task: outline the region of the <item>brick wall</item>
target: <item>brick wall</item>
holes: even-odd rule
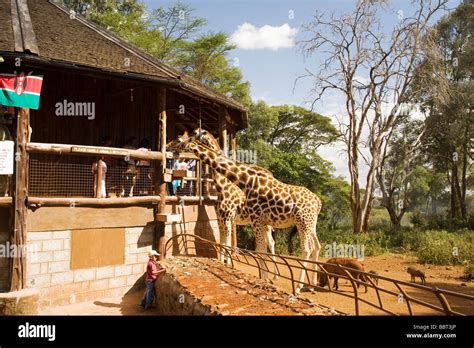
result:
[[[148,223],[143,227],[125,227],[125,237],[124,264],[119,265],[71,270],[71,229],[48,231],[28,231],[27,241],[29,250],[33,250],[27,260],[27,283],[28,287],[40,289],[40,306],[61,305],[84,301],[95,300],[106,297],[121,296],[136,284],[142,285],[143,279],[141,279],[145,271],[148,258],[148,251],[152,249],[153,235],[153,223]],[[218,241],[218,230],[217,221],[212,220],[208,221],[191,221],[181,224],[167,224],[165,232],[168,237],[177,233],[194,233],[204,238]]]
[[[29,287],[40,288],[40,306],[67,304],[111,296],[120,296],[138,282],[145,270],[148,258],[147,254],[151,247],[153,236],[152,225],[144,227],[133,227],[125,229],[126,244],[125,251],[125,264],[119,265],[72,270],[70,269],[71,247],[71,231],[60,231],[32,232],[28,233],[28,244],[35,252],[29,254],[27,270],[27,283]]]

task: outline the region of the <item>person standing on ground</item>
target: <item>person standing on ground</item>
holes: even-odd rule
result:
[[[157,265],[156,263],[160,254],[154,250],[149,251],[149,260],[147,265],[146,276],[146,290],[144,295],[141,301],[141,306],[146,309],[150,308],[154,300],[155,294],[155,283],[158,278],[164,275],[166,271],[165,269],[158,269]]]

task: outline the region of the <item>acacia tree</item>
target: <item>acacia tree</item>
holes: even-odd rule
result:
[[[386,1],[360,0],[353,12],[339,17],[333,14],[326,15],[317,13],[312,21],[303,28],[308,37],[299,43],[305,55],[309,58],[314,54],[322,57],[322,63],[316,72],[307,69],[304,77],[314,78],[314,104],[330,92],[341,93],[345,100],[345,111],[347,115],[341,123],[342,138],[346,148],[351,187],[350,195],[353,229],[355,233],[367,231],[376,180],[376,173],[381,161],[381,154],[383,147],[403,113],[402,106],[410,101],[416,91],[410,87],[417,66],[428,54],[432,54],[433,45],[430,39],[430,23],[434,15],[445,6],[447,0],[417,0],[412,14],[402,16],[398,11],[399,21],[388,34],[383,28],[380,15],[382,11],[396,15],[396,11],[390,9]],[[362,193],[359,182],[360,156],[368,167],[365,189]]]

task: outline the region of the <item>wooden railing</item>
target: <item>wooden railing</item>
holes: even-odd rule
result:
[[[222,255],[231,261],[231,266],[235,268],[235,263],[240,263],[257,269],[260,278],[263,274],[279,276],[282,280],[289,281],[292,289],[293,295],[297,295],[296,288],[298,284],[313,288],[319,291],[328,291],[336,295],[354,299],[355,315],[361,315],[360,303],[365,304],[383,313],[391,315],[400,315],[387,305],[381,294],[401,301],[404,314],[416,315],[414,305],[431,309],[435,314],[464,316],[470,313],[462,311],[474,305],[474,296],[437,287],[431,287],[413,283],[337,265],[341,273],[330,273],[324,267],[336,265],[283,255],[265,253],[226,246],[192,234],[178,234],[168,239],[162,249],[162,258],[167,258],[172,250],[174,255],[196,256],[198,250],[210,250],[217,256]],[[309,283],[314,264],[317,265],[317,274],[329,277],[336,277],[347,280],[351,283],[352,292],[336,291],[328,280],[327,288]],[[375,290],[377,301],[362,297],[359,290],[359,284]],[[453,309],[448,298],[466,301],[465,307],[457,310]],[[302,285],[297,278],[302,270],[306,270],[306,276]],[[434,304],[423,299],[429,294],[434,295]],[[366,278],[367,282],[357,278],[361,275]],[[398,290],[394,291],[387,286],[378,285],[382,283]],[[407,290],[412,290],[413,294],[409,294]]]
[[[150,176],[155,176],[155,163],[163,160],[164,156],[168,159],[191,159],[196,160],[196,170],[191,175],[178,178],[174,177],[172,169],[168,169],[162,174],[167,182],[174,180],[184,180],[189,183],[188,190],[182,190],[177,193],[179,197],[169,195],[164,199],[169,203],[180,201],[192,204],[206,202],[216,202],[215,190],[203,190],[203,187],[207,187],[214,182],[203,176],[199,159],[193,153],[186,153],[174,154],[169,152],[165,153],[154,151],[142,151],[109,147],[99,147],[65,144],[39,143],[27,143],[26,149],[30,156],[29,189],[27,202],[29,206],[116,206],[155,205],[160,203],[162,199],[154,186],[155,180]],[[134,194],[123,197],[114,192],[106,197],[100,198],[100,192],[102,172],[92,174],[91,164],[99,160],[103,156],[115,158],[117,163],[122,159],[128,160],[132,159],[150,162],[150,167],[137,167],[138,174],[139,178],[145,171],[148,180],[147,187],[141,191],[136,177],[134,178],[137,189]],[[105,175],[107,188],[116,191],[123,185],[123,176],[128,168],[124,165],[118,165],[107,169]],[[5,199],[0,201],[0,205],[7,204],[12,200]],[[102,169],[102,165],[96,165],[96,169]],[[113,185],[107,185],[113,178]],[[63,162],[65,158],[74,159]],[[90,159],[84,159],[86,155]],[[55,184],[59,188],[54,188]]]

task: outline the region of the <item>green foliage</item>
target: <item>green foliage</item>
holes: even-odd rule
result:
[[[443,265],[450,264],[461,264],[474,261],[474,237],[471,230],[466,233],[450,233],[446,231],[427,231],[420,234],[419,248],[415,251],[419,262]]]
[[[219,32],[205,35],[199,37],[193,41],[184,43],[181,52],[177,55],[176,64],[181,70],[189,74],[208,86],[221,93],[231,97],[248,105],[250,102],[250,83],[242,81],[243,77],[239,68],[229,63],[226,57],[229,52],[233,50],[235,46],[228,43],[228,37],[225,33]]]
[[[470,280],[473,280],[474,278],[474,263],[469,263],[465,268],[465,277]]]
[[[474,230],[474,214],[469,215],[467,219],[453,218],[443,215],[439,215],[427,217],[418,212],[417,212],[412,215],[411,220],[412,224],[416,227],[425,230],[440,230],[455,231],[461,229],[469,229]]]
[[[238,138],[239,146],[244,149],[256,151],[259,165],[270,170],[276,178],[286,183],[305,187],[318,195],[323,203],[323,208],[319,217],[319,228],[337,228],[349,213],[349,185],[341,178],[337,178],[332,175],[332,164],[320,157],[317,151],[320,146],[334,141],[339,135],[329,118],[294,105],[268,106],[264,101],[258,101],[249,107],[249,128],[241,132]],[[286,242],[282,240],[281,244],[282,248]]]
[[[466,198],[469,194],[469,186],[472,181],[473,171],[472,163],[469,158],[474,143],[470,140],[473,135],[474,86],[473,82],[474,62],[473,56],[474,48],[473,32],[474,6],[472,2],[465,1],[438,22],[433,31],[436,49],[435,54],[429,55],[420,66],[411,88],[421,90],[421,97],[418,101],[428,117],[425,122],[425,131],[423,151],[427,163],[434,173],[438,173],[437,181],[443,180],[444,188],[449,190],[450,198],[450,212],[452,217],[458,217],[467,218]],[[444,82],[439,86],[431,79]],[[431,183],[430,189],[440,189]],[[435,205],[432,210],[437,210]]]

